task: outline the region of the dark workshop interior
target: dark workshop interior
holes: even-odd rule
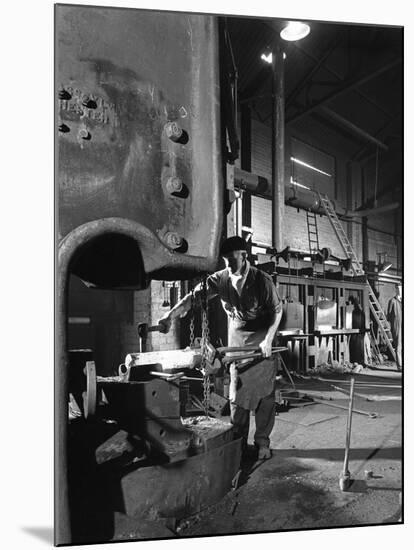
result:
[[[55,40],[57,245],[56,372],[55,394],[56,414],[55,543],[59,545],[402,523],[402,379],[404,367],[402,338],[403,228],[403,27],[162,12],[115,8],[56,5]],[[243,282],[254,272],[275,299],[276,337],[270,339],[268,356],[258,339],[236,344],[232,328],[244,292],[252,312],[256,306],[255,297],[238,288],[221,245],[231,236],[242,239]],[[258,442],[260,406],[247,408],[247,435],[240,437],[234,418],[233,370],[243,383],[243,370],[270,362],[275,368],[271,432],[264,455]],[[218,290],[211,300],[211,275],[223,272],[239,303],[229,312],[230,291]],[[172,321],[167,333],[161,320]]]

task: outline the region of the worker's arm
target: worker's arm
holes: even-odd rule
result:
[[[192,304],[192,293],[190,292],[185,296],[169,311],[159,320],[160,332],[164,333],[168,333],[171,327],[172,321],[177,318],[181,318],[185,316],[191,308]],[[215,273],[207,278],[207,300],[211,299],[218,295]],[[202,286],[200,282],[194,289],[194,300],[198,299],[202,292]]]
[[[272,344],[282,317],[282,303],[276,288],[270,278],[266,278],[264,282],[265,287],[264,292],[264,298],[272,314],[272,319],[264,339],[259,345],[262,351],[263,357],[270,357],[272,352]]]
[[[270,357],[272,353],[272,344],[279,325],[281,320],[282,314],[281,308],[280,311],[275,314],[273,323],[271,324],[263,341],[259,345],[262,351],[263,357]]]

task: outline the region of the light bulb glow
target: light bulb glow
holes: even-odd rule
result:
[[[270,53],[267,54],[263,53],[261,55],[261,59],[266,62],[270,64],[271,64],[273,59],[273,55],[271,51]],[[285,52],[283,52],[283,59],[285,60],[287,57]]]
[[[272,63],[272,54],[270,51],[270,53],[266,55],[264,52],[261,56],[261,58],[262,60],[270,64]]]
[[[281,38],[287,41],[293,41],[300,40],[307,36],[310,32],[310,26],[304,23],[296,21],[290,21],[282,30],[280,33]]]

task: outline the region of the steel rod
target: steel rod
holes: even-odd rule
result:
[[[345,475],[348,471],[349,454],[351,434],[352,420],[353,405],[354,395],[354,384],[355,380],[352,376],[351,380],[350,395],[348,414],[347,420],[346,437],[345,457],[344,458],[343,472]]]
[[[284,206],[285,199],[284,195],[285,177],[285,113],[284,80],[284,65],[283,52],[278,44],[274,49],[272,57],[272,85],[273,89],[272,106],[272,246],[278,250],[281,250],[283,246],[283,228]]]

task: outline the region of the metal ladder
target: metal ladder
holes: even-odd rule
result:
[[[327,216],[344,251],[347,258],[351,260],[351,269],[355,275],[364,275],[365,273],[359,261],[337,216],[334,208],[330,200],[327,195],[323,195],[318,192],[320,203]],[[381,336],[395,362],[396,356],[392,343],[392,336],[390,327],[385,314],[370,284],[367,282],[369,293],[369,307],[377,325]]]
[[[319,250],[319,242],[317,222],[316,216],[315,212],[306,211],[308,233],[309,249],[310,254],[312,255],[316,254]]]

